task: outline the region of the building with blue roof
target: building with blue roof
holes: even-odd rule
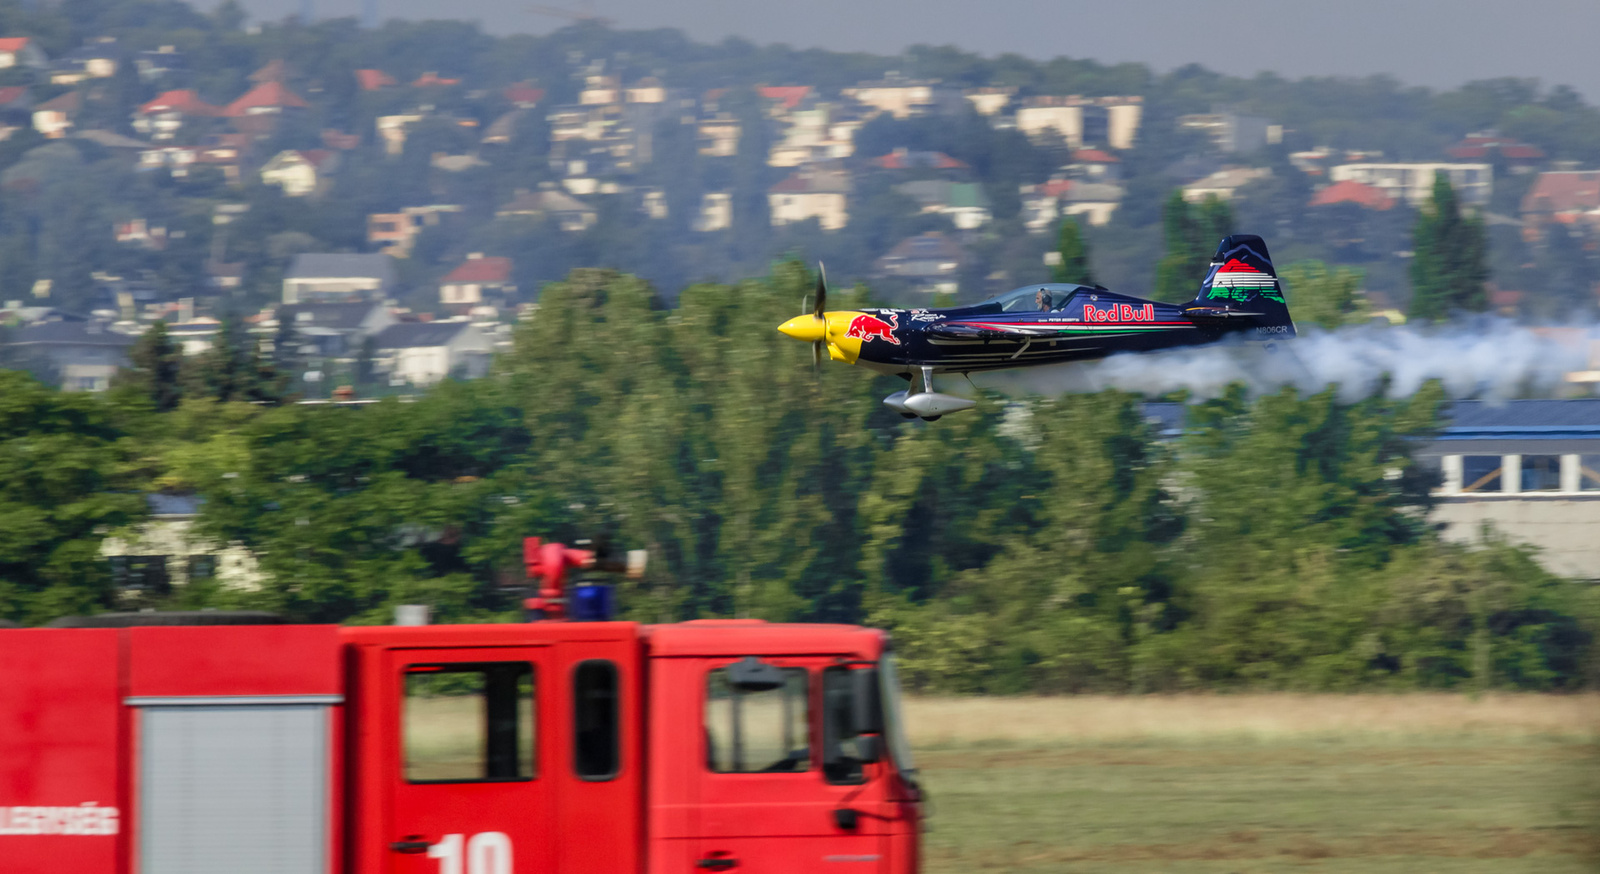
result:
[[[1467,543],[1481,539],[1485,522],[1510,539],[1539,547],[1543,564],[1554,573],[1581,579],[1600,580],[1600,397],[1568,400],[1466,401],[1453,403],[1445,412],[1446,425],[1436,437],[1416,452],[1418,460],[1434,469],[1439,477],[1433,518],[1444,525],[1444,537]]]

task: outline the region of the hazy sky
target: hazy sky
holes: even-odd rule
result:
[[[1270,70],[1287,76],[1393,74],[1404,82],[1445,88],[1475,79],[1505,76],[1536,77],[1548,84],[1572,84],[1593,102],[1600,99],[1600,63],[1596,62],[1600,6],[1595,0],[1218,0],[801,0],[547,0],[546,5],[592,9],[628,29],[676,27],[705,42],[736,34],[758,42],[891,53],[915,43],[950,44],[989,55],[1011,51],[1037,58],[1065,55],[1109,62],[1141,61],[1164,71],[1193,61],[1236,76]],[[378,0],[382,16],[414,19],[447,17],[476,20],[493,33],[546,32],[565,23],[557,17],[530,12],[524,0]],[[299,8],[299,0],[241,0],[256,15],[274,20]],[[361,0],[314,0],[318,17],[358,15]]]

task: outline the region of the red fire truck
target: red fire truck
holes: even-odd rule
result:
[[[0,869],[9,874],[617,874],[621,872],[916,872],[921,797],[903,730],[894,663],[882,631],[853,626],[702,620],[657,626],[617,621],[535,621],[521,624],[354,627],[303,625],[150,625],[129,613],[115,627],[0,630]]]

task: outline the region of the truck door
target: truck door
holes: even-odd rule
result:
[[[881,780],[875,780],[878,764],[824,756],[824,714],[827,708],[826,686],[831,675],[847,671],[830,658],[701,659],[697,680],[701,691],[702,746],[698,764],[698,835],[694,864],[700,871],[735,871],[741,874],[798,874],[825,871],[842,873],[878,871],[886,833]]]
[[[550,652],[547,646],[399,649],[385,652],[386,690],[378,689],[373,704],[386,713],[393,731],[385,731],[387,763],[386,823],[379,836],[388,841],[385,870],[393,874],[526,874],[554,871],[555,819],[553,782],[542,772],[551,758],[543,726],[552,725]]]

